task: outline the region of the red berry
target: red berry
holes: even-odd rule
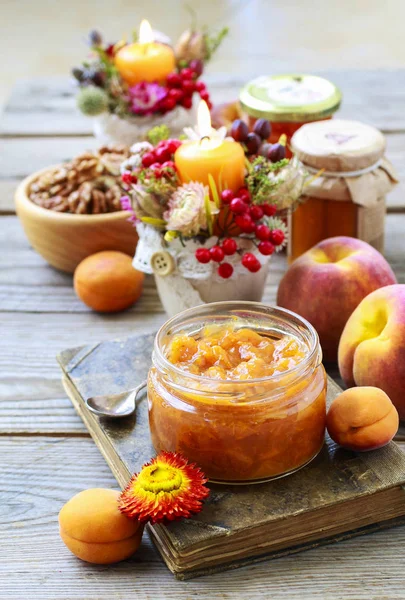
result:
[[[205,91],[206,87],[206,85],[205,83],[201,81],[197,81],[195,84],[195,87],[197,91],[202,92],[200,91]]]
[[[195,252],[195,256],[198,262],[205,264],[210,262],[211,258],[211,257],[209,249],[205,248],[198,248]]]
[[[156,148],[155,153],[156,158],[157,162],[162,163],[163,163],[170,160],[172,156],[172,154],[167,146],[165,146],[167,145]]]
[[[259,252],[263,255],[267,256],[272,254],[274,251],[274,245],[269,241],[263,241],[259,243],[258,248]]]
[[[253,220],[257,221],[261,219],[264,215],[264,212],[261,206],[255,205],[254,205],[250,207],[249,213]]]
[[[180,71],[180,75],[183,81],[193,79],[194,75],[195,75],[194,71],[190,68],[185,68]]]
[[[128,184],[128,185],[132,183],[132,174],[128,172],[126,172],[122,174],[121,178],[123,182],[123,183]]]
[[[240,197],[244,202],[249,203],[251,198],[251,196],[249,190],[246,188],[240,188],[238,192],[238,197]]]
[[[270,239],[272,243],[276,246],[280,245],[284,242],[285,238],[285,235],[283,231],[279,229],[276,229],[271,231]]]
[[[200,94],[201,99],[207,102],[209,102],[210,98],[209,93],[205,90],[199,92]]]
[[[182,78],[181,77],[178,73],[174,72],[168,74],[166,81],[168,86],[171,87],[181,87],[182,82]]]
[[[162,164],[162,168],[169,168],[174,170],[176,169],[175,164],[174,162],[170,160],[171,161],[167,161]]]
[[[214,246],[210,249],[209,253],[210,252],[211,259],[215,261],[216,262],[221,262],[224,258],[225,255],[223,249],[219,246]]]
[[[177,102],[173,97],[167,96],[162,102],[162,108],[167,111],[174,110],[172,109],[176,106]]]
[[[185,96],[181,102],[182,106],[187,109],[191,109],[193,101],[191,96]]]
[[[221,199],[223,204],[229,204],[234,198],[235,197],[233,192],[229,189],[226,189],[221,192]]]
[[[195,84],[193,80],[184,80],[182,84],[182,89],[186,95],[188,95],[192,94],[195,90]]]
[[[241,261],[243,266],[249,270],[251,272],[256,272],[261,268],[261,264],[254,254],[250,253],[245,253],[243,256]]]
[[[184,94],[182,90],[177,88],[174,88],[169,90],[168,94],[170,98],[174,99],[176,103],[177,103],[183,99]]]
[[[271,231],[268,226],[264,224],[259,224],[261,225],[257,225],[255,229],[255,233],[257,238],[262,241],[266,241],[270,240]]]
[[[232,275],[234,270],[232,265],[228,263],[224,262],[225,263],[220,264],[218,268],[218,273],[221,277],[226,279],[228,278]]]
[[[237,214],[241,214],[246,213],[248,209],[248,205],[240,198],[236,198],[232,199],[230,203],[230,209],[233,213]]]
[[[240,228],[243,233],[252,233],[254,232],[256,227],[254,222],[248,214],[244,214],[242,215],[238,215],[235,219],[235,224]]]
[[[163,175],[161,168],[161,164],[157,162],[153,164],[150,167],[154,174],[156,178],[160,179]]]
[[[166,140],[166,146],[171,153],[172,154],[174,154],[178,148],[182,143],[180,140],[176,139],[170,139]]]
[[[226,255],[230,256],[234,254],[237,250],[237,245],[236,241],[232,238],[225,238],[222,244],[222,248],[225,254]]]
[[[277,211],[277,207],[273,204],[263,204],[261,206],[263,210],[265,215],[270,217],[275,215]]]
[[[142,166],[146,168],[150,167],[152,164],[156,162],[156,157],[155,152],[151,151],[152,152],[146,152],[142,157]]]

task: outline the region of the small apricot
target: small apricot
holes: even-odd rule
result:
[[[384,391],[375,387],[366,386],[351,388],[345,391],[333,400],[326,417],[326,424],[329,435],[333,440],[344,448],[356,451],[365,451],[379,448],[389,443],[397,432],[399,424],[398,412],[388,396]]]
[[[85,258],[77,267],[74,274],[74,286],[77,296],[88,306],[97,312],[116,312],[128,308],[138,300],[142,293],[144,274],[133,268],[131,257],[118,251],[103,251]]]
[[[96,564],[108,564],[118,562],[126,559],[134,553],[140,545],[143,532],[143,525],[137,521],[129,519],[119,511],[118,504],[120,492],[114,490],[99,488],[95,488],[80,492],[70,499],[62,508],[59,514],[60,535],[65,544],[73,554],[82,560]]]

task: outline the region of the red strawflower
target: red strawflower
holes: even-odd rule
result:
[[[204,485],[207,481],[206,477],[197,465],[189,463],[180,453],[161,452],[158,456],[144,465],[139,473],[133,475],[127,486],[120,496],[118,506],[120,511],[128,517],[143,522],[149,522],[153,524],[178,520],[189,517],[201,511],[203,506],[202,502],[209,494],[209,489]]]

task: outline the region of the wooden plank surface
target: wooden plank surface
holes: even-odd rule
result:
[[[30,79],[24,80],[17,83],[5,107],[0,128],[0,133],[7,136],[88,135],[92,133],[92,122],[77,111],[75,104],[76,88],[68,76]],[[374,125],[385,132],[405,131],[405,114],[403,108],[405,104],[405,69],[385,70],[354,70],[319,72],[340,87],[343,93],[343,101],[339,116],[346,118],[356,118]],[[219,73],[211,74],[208,69],[204,79],[209,87],[214,102],[232,101],[237,98],[240,88],[252,78],[264,74],[259,71],[252,60],[250,69],[244,72]]]
[[[59,600],[85,599],[90,600],[108,599],[173,600],[221,599],[250,600],[288,598],[292,600],[337,600],[341,598],[391,600],[403,599],[403,574],[400,566],[405,537],[405,527],[382,532],[250,567],[187,582],[175,582],[145,535],[139,552],[131,559],[115,566],[94,566],[83,563],[72,556],[59,539],[57,515],[61,507],[73,494],[90,487],[118,488],[106,464],[90,439],[25,438],[0,438],[0,454],[8,459],[0,462],[0,496],[1,500],[0,539],[0,599]]]

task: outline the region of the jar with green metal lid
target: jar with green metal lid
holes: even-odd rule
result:
[[[262,76],[251,81],[243,87],[240,93],[240,102],[242,109],[248,117],[249,123],[252,128],[257,118],[264,118],[270,121],[272,125],[272,131],[269,141],[275,143],[282,134],[286,134],[288,142],[294,133],[303,125],[309,122],[330,119],[340,106],[342,96],[340,90],[328,80],[318,76],[302,74],[292,74],[288,75]]]

